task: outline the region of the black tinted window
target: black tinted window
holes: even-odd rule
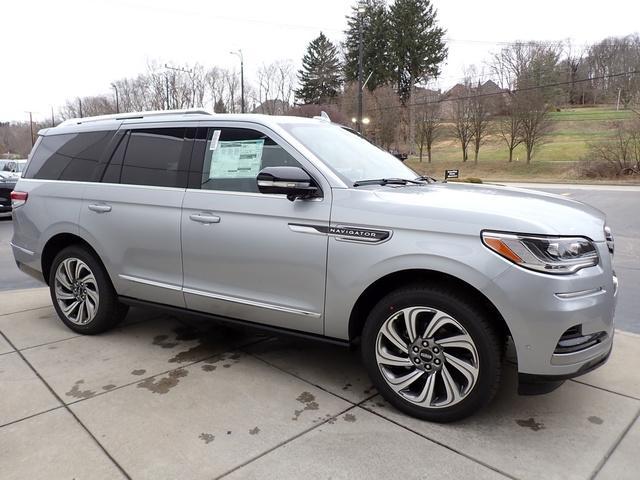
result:
[[[190,153],[187,146],[191,144],[185,141],[185,128],[159,128],[152,129],[131,130],[121,172],[120,182],[128,184],[147,185],[173,187],[186,187],[186,165]]]
[[[105,170],[101,181],[104,183],[119,183],[120,179],[123,161],[129,137],[128,132],[125,134],[120,136],[117,146],[113,153]]]
[[[30,178],[56,180],[92,181],[95,169],[115,132],[109,131],[100,131],[46,136],[42,138],[32,156],[25,177]]]
[[[247,192],[258,192],[256,178],[259,171],[263,168],[271,166],[301,166],[290,154],[274,141],[263,133],[254,130],[235,128],[210,128],[207,135],[207,140],[202,171],[201,184],[201,189]]]

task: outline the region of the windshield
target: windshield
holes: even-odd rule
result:
[[[418,175],[406,166],[398,159],[355,134],[345,130],[339,126],[328,124],[291,124],[283,123],[282,127],[295,137],[320,159],[339,175],[347,184],[351,185],[357,181],[373,179],[390,178],[415,179]]]

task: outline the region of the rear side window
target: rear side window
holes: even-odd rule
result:
[[[120,183],[127,184],[186,188],[187,168],[188,161],[191,153],[190,148],[192,144],[184,139],[187,128],[158,128],[154,129],[130,130],[120,177]]]
[[[42,137],[30,160],[25,176],[27,178],[55,180],[92,181],[95,169],[98,165],[103,154],[114,134],[114,131],[98,131],[56,135],[51,135]]]

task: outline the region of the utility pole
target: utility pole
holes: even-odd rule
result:
[[[169,88],[168,74],[169,73],[165,72],[165,76],[166,92],[166,109],[168,110],[170,109],[170,105]]]
[[[239,57],[240,61],[241,91],[241,113],[245,113],[245,104],[244,87],[244,83],[243,60],[243,54],[241,49],[237,50],[239,51],[231,51],[230,53]]]
[[[358,46],[358,91],[357,118],[356,125],[358,133],[362,133],[363,103],[363,45],[363,16],[365,9],[362,4],[358,6],[357,14],[358,12],[358,33],[359,37]]]
[[[190,69],[184,69],[182,68],[169,66],[168,64],[165,64],[165,68],[168,70],[176,71],[186,73],[191,77],[192,81],[192,90],[193,96],[192,103],[195,108],[195,79],[192,75],[194,70]],[[168,81],[167,79],[167,99],[169,98],[169,94]]]
[[[33,148],[34,143],[33,124],[32,116],[33,112],[31,111],[29,111],[25,112],[29,114],[30,129],[31,139],[31,145]]]
[[[119,113],[119,96],[118,89],[115,83],[111,83],[112,88],[115,90],[116,109],[116,113]]]
[[[54,113],[54,109],[52,105],[51,108],[51,127],[54,127],[55,125]]]
[[[82,101],[80,97],[78,97],[79,107],[79,117],[81,118],[83,117],[82,106]]]

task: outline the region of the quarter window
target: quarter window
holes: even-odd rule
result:
[[[95,169],[114,134],[114,131],[96,131],[90,132],[43,136],[29,162],[25,178],[55,180],[92,181]]]
[[[258,193],[256,178],[259,171],[263,168],[271,166],[301,166],[287,151],[266,135],[255,130],[238,128],[210,128],[207,133],[207,138],[200,185],[202,189]]]
[[[155,129],[138,129],[130,131],[121,173],[120,182],[124,184],[146,185],[172,187],[186,187],[187,170],[185,166],[187,164],[190,153],[187,146],[191,143],[185,141],[186,128],[157,128]]]

